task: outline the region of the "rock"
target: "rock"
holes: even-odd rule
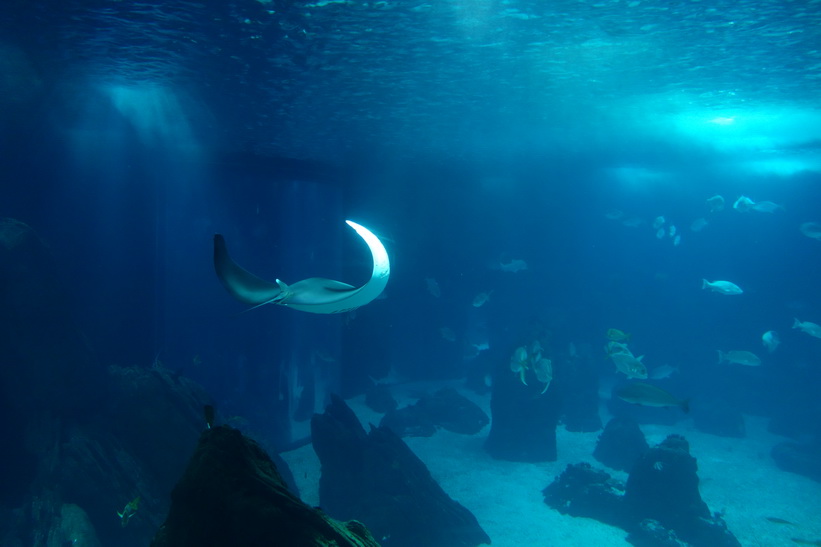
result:
[[[746,431],[744,418],[740,411],[723,401],[715,400],[694,405],[692,415],[693,421],[696,428],[703,432],[715,435],[727,437],[742,438],[746,436]]]
[[[430,437],[434,435],[437,429],[435,424],[429,416],[413,405],[389,411],[385,414],[380,422],[379,426],[388,428],[401,437]]]
[[[334,396],[325,413],[315,415],[311,422],[313,445],[322,466],[320,485],[320,501],[323,508],[329,515],[342,520],[355,518],[364,522],[383,546],[416,547],[423,545],[438,546],[470,547],[484,543],[490,543],[490,539],[481,528],[472,513],[448,496],[431,476],[427,468],[390,428],[381,426],[366,433],[353,412],[339,397]]]
[[[821,443],[817,440],[812,443],[801,443],[788,441],[782,442],[774,446],[771,452],[771,455],[777,466],[782,470],[806,476],[816,481],[821,482]]]
[[[438,391],[432,396],[425,396],[421,398],[413,405],[389,412],[383,418],[379,425],[391,428],[397,434],[401,436],[432,436],[438,426],[456,433],[472,435],[477,433],[488,424],[489,418],[480,407],[451,388],[445,388]]]
[[[341,523],[328,518],[320,511],[307,506],[289,491],[273,463],[260,446],[237,431],[225,425],[204,432],[184,474],[173,491],[171,508],[165,521],[151,543],[151,547],[221,547],[232,545],[259,547],[278,545],[361,547],[379,547],[365,527],[356,522]]]
[[[564,514],[594,518],[611,525],[619,526],[630,533],[628,539],[635,545],[651,547],[677,547],[684,544],[694,547],[740,547],[740,543],[728,529],[720,515],[712,515],[699,495],[696,459],[690,456],[687,442],[682,436],[672,435],[657,446],[649,449],[640,457],[630,472],[626,485],[611,479],[607,473],[593,469],[587,464],[571,465],[543,491],[546,503]]]
[[[623,498],[625,486],[620,482],[612,479],[608,473],[594,469],[587,463],[569,464],[564,472],[542,491],[545,503],[561,513],[577,517],[592,518],[604,523],[622,528],[628,528],[630,524]]]
[[[396,409],[399,405],[391,393],[389,386],[382,384],[376,383],[366,390],[365,395],[365,402],[367,406],[376,412],[385,413]]]
[[[635,523],[648,519],[655,520],[666,529],[673,530],[679,538],[695,547],[740,547],[740,543],[729,531],[721,518],[711,514],[698,489],[697,462],[689,453],[689,444],[683,436],[670,435],[661,443],[645,452],[631,471],[626,484],[625,501]]]
[[[638,424],[633,419],[616,417],[610,420],[599,438],[593,455],[598,461],[611,468],[629,472],[640,456],[648,450],[649,446]]]
[[[679,539],[674,531],[665,528],[659,523],[651,519],[644,519],[626,538],[628,542],[637,547],[690,547],[687,543]]]
[[[556,430],[561,408],[561,403],[558,395],[562,390],[560,377],[555,376],[547,392],[541,393],[544,386],[539,384],[534,378],[524,386],[518,375],[510,371],[509,363],[506,359],[499,366],[494,376],[491,398],[491,411],[492,421],[485,448],[492,457],[503,460],[533,462],[555,461],[557,457]],[[554,370],[554,375],[560,374],[557,366]]]

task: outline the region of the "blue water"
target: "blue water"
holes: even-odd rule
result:
[[[763,416],[789,415],[800,400],[804,416],[819,416],[821,341],[791,328],[794,317],[821,324],[821,242],[801,234],[800,224],[821,219],[821,6],[805,1],[430,1],[208,2],[14,1],[0,6],[0,215],[25,221],[49,244],[79,324],[104,363],[150,367],[156,361],[202,384],[225,415],[243,416],[272,445],[289,441],[294,417],[294,384],[318,389],[312,410],[321,410],[326,393],[360,394],[370,380],[393,374],[409,380],[452,379],[478,374],[465,355],[471,344],[486,343],[504,361],[532,323],[547,329],[555,355],[566,354],[570,343],[599,353],[608,327],[632,333],[634,351],[650,364],[679,366],[673,387],[683,397],[726,400],[745,413]],[[371,271],[367,252],[344,222],[348,218],[366,225],[384,240],[394,269],[384,297],[348,316],[314,316],[272,306],[246,311],[223,290],[212,271],[212,235],[223,233],[237,261],[262,277],[290,282],[318,275],[361,284]],[[716,364],[718,350],[752,350],[764,360],[760,368]],[[783,204],[784,211],[739,213],[731,206],[740,195]],[[701,291],[702,278],[732,280],[745,290],[739,297]],[[650,224],[662,214],[682,238],[657,238]],[[783,344],[770,355],[759,338],[771,328]],[[528,270],[510,274],[497,267],[512,258],[527,261]],[[705,201],[716,193],[725,197],[725,210],[711,214]],[[485,307],[471,306],[474,295],[494,290]],[[438,280],[441,297],[427,293],[425,277]],[[796,426],[805,435],[818,435],[817,421]],[[710,223],[698,233],[688,227],[700,216]],[[602,378],[617,378],[602,354]],[[442,339],[441,327],[453,330],[456,341]],[[635,228],[621,223],[630,216],[643,222]],[[616,221],[605,217],[614,209],[625,215]]]

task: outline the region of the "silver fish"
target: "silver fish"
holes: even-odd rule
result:
[[[761,362],[760,358],[752,352],[740,350],[733,350],[725,352],[718,350],[719,363],[728,362],[748,366],[760,366]]]

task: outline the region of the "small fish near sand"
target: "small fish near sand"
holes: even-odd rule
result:
[[[804,545],[817,546],[821,546],[821,539],[819,540],[808,540],[800,538],[791,538],[791,541],[797,544]]]
[[[689,400],[682,400],[677,398],[665,390],[649,384],[640,382],[636,382],[618,389],[615,394],[619,398],[630,403],[644,406],[659,407],[680,407],[685,413],[689,413]]]
[[[768,516],[769,517],[765,517],[767,521],[777,524],[790,525],[794,526],[796,524],[792,522],[778,517],[774,517]]]
[[[729,281],[719,280],[711,282],[706,279],[702,279],[702,289],[709,289],[714,292],[727,295],[739,295],[743,294],[743,290],[737,285]]]
[[[792,328],[801,330],[802,331],[809,335],[817,338],[821,338],[821,325],[807,321],[803,322],[794,317],[794,323]]]
[[[749,366],[760,366],[761,362],[760,358],[752,352],[740,350],[733,350],[726,352],[719,350],[718,351],[719,364],[726,362]]]

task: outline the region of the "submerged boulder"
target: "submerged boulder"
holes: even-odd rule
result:
[[[814,442],[806,443],[787,441],[779,443],[772,448],[771,455],[777,466],[782,470],[806,476],[814,480],[821,482],[821,440],[815,440]]]
[[[672,547],[682,545],[697,547],[740,547],[740,544],[719,515],[711,513],[699,494],[696,460],[690,455],[687,441],[682,436],[672,435],[657,446],[646,451],[633,466],[626,484],[613,480],[606,472],[594,470],[587,464],[570,465],[558,478],[543,491],[546,503],[562,513],[593,518],[629,531],[628,541],[635,545],[651,547]]]
[[[165,522],[152,540],[151,547],[222,547],[230,545],[241,545],[247,547],[266,547],[278,545],[361,547],[375,547],[379,546],[360,522],[339,523],[327,517],[320,510],[309,507],[289,491],[272,461],[259,445],[232,428],[221,426],[204,432],[183,476],[172,493],[172,505]]]
[[[324,510],[333,517],[344,520],[355,518],[364,522],[383,546],[414,547],[423,545],[431,547],[471,547],[491,541],[470,511],[447,495],[433,478],[425,465],[407,446],[397,434],[387,427],[372,427],[370,434],[366,432],[353,412],[340,397],[334,396],[325,413],[314,415],[311,423],[313,445],[322,467],[320,483],[320,501]]]
[[[559,369],[553,371],[555,375],[547,391],[544,385],[539,383],[534,376],[525,384],[519,374],[511,372],[508,361],[500,362],[494,376],[490,403],[492,420],[485,448],[493,458],[512,461],[534,462],[555,461],[557,456],[556,430],[561,410],[560,394],[563,390]]]
[[[638,424],[633,419],[616,417],[610,420],[599,438],[593,456],[600,462],[612,468],[629,472],[640,456],[648,450],[649,446]]]
[[[460,394],[454,388],[445,388],[438,391],[432,396],[425,396],[419,399],[415,404],[395,410],[389,411],[383,418],[379,425],[388,427],[401,436],[432,436],[438,427],[457,433],[471,435],[477,433],[488,424],[489,420],[488,416],[479,406]]]

